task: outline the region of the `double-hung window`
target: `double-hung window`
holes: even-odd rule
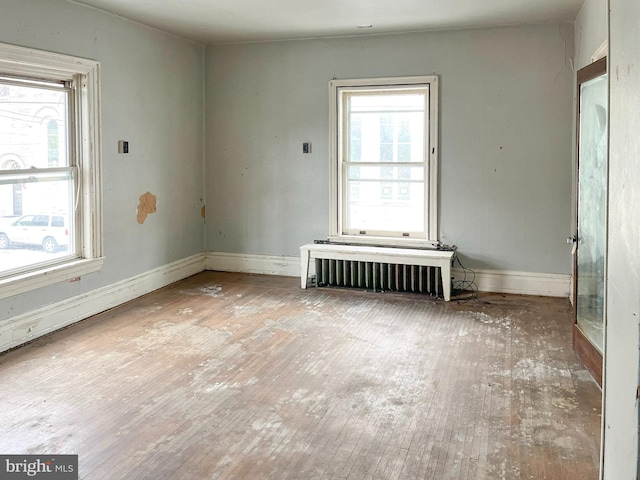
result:
[[[99,64],[94,61],[14,46],[0,44],[0,299],[48,284],[73,278],[100,268],[102,261],[100,159]]]
[[[330,81],[332,202],[331,211],[331,239],[336,241],[396,245],[426,245],[438,243],[437,204],[437,179],[438,93],[436,76],[345,80]]]

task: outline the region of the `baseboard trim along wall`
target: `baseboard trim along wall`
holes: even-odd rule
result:
[[[127,279],[112,284],[12,318],[0,325],[0,352],[4,351],[32,340],[41,336],[117,306],[204,270],[205,264],[205,254],[201,253],[154,269]]]
[[[484,270],[475,270],[475,283],[479,291],[486,292],[506,293],[532,295],[569,298],[571,287],[571,275],[527,272]],[[465,274],[462,269],[452,268],[452,276],[455,282],[463,280]],[[466,280],[471,280],[473,276],[467,273]]]
[[[287,276],[299,277],[301,273],[300,259],[299,257],[244,254],[217,252],[210,252],[206,254],[206,269],[218,271],[250,273],[257,274]]]
[[[205,270],[210,270],[284,276],[300,277],[300,257],[258,255],[215,252],[209,252],[195,255],[115,283],[9,319],[0,326],[0,353],[41,336],[117,306],[175,282]],[[476,270],[475,281],[479,291],[562,297],[569,297],[571,286],[571,275],[485,270]],[[460,269],[453,268],[452,275],[454,281],[463,279],[465,273]],[[316,272],[313,261],[309,270],[311,276]]]
[[[569,297],[571,285],[571,275],[507,271],[475,270],[475,282],[479,291],[560,297]],[[300,276],[300,257],[234,254],[236,253],[208,252],[206,256],[206,269],[211,270],[287,276]],[[461,269],[453,268],[452,273],[454,280],[462,280],[464,273]],[[315,274],[315,264],[311,261],[310,270],[310,275]]]

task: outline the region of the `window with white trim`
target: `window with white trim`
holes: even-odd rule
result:
[[[94,61],[0,43],[0,299],[52,283],[73,278],[99,269],[102,264],[102,241],[99,76],[99,64]]]
[[[331,239],[335,241],[397,245],[419,244],[430,245],[438,242],[437,148],[438,128],[438,93],[436,76],[338,80],[330,81],[332,203],[331,208]]]

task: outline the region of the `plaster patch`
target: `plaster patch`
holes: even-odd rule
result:
[[[147,192],[140,196],[139,201],[140,202],[137,208],[137,220],[139,224],[143,224],[145,221],[148,214],[156,213],[157,197],[149,192]]]

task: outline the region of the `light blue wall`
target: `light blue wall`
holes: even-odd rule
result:
[[[440,76],[441,141],[440,146],[440,229],[442,242],[458,245],[463,260],[471,267],[525,272],[570,273],[571,255],[565,241],[571,229],[572,127],[573,74],[569,61],[573,55],[574,33],[573,24],[548,24],[528,26],[317,40],[215,46],[206,48],[206,189],[208,198],[207,251],[277,255],[298,255],[298,246],[329,234],[328,83],[332,77],[347,78],[436,74]],[[314,154],[302,156],[302,141],[312,141]]]
[[[77,283],[64,282],[26,294],[0,300],[0,321],[33,309],[101,287],[203,251],[204,247],[204,222],[200,215],[203,196],[203,49],[201,45],[99,11],[62,0],[2,0],[0,19],[0,42],[30,47],[97,60],[101,65],[102,93],[102,124],[105,264],[100,272],[84,276]],[[139,196],[148,191],[157,196],[158,210],[141,225],[135,220]],[[117,141],[129,140],[131,154],[122,156],[117,153]]]
[[[583,5],[576,19],[575,26],[575,65],[577,70],[586,66],[592,63],[591,58],[607,39],[607,0],[586,0]]]

